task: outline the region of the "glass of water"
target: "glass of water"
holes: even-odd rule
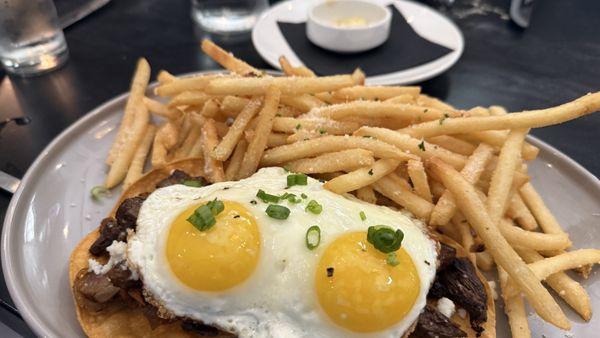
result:
[[[8,72],[21,75],[30,75],[42,73],[60,67],[68,58],[68,51],[63,33],[58,24],[56,9],[52,0],[0,0],[0,61]]]
[[[268,8],[268,0],[192,0],[192,17],[197,24],[205,31],[209,33],[222,34],[230,34],[247,33],[252,29],[258,18],[263,11]]]

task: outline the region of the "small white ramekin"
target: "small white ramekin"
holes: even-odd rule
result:
[[[376,3],[363,0],[336,0],[321,2],[309,9],[306,27],[306,33],[309,40],[321,48],[341,53],[362,52],[377,47],[387,40],[390,31],[391,15],[389,9]],[[340,27],[336,21],[353,17],[360,17],[366,20],[367,24],[363,26]]]

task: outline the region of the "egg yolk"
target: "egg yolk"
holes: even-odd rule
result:
[[[326,314],[338,325],[349,330],[357,332],[372,332],[384,329],[400,321],[412,308],[420,291],[420,280],[415,266],[410,256],[401,248],[396,252],[398,265],[394,266],[390,265],[386,262],[387,255],[374,248],[367,240],[367,234],[363,232],[352,232],[339,237],[327,247],[318,265],[316,273],[316,291],[319,303]]]
[[[212,227],[202,232],[196,228],[187,220],[201,204],[192,206],[180,214],[171,225],[166,244],[166,258],[174,275],[184,284],[196,290],[203,291],[222,291],[233,287],[241,283],[251,275],[258,262],[260,251],[260,240],[258,227],[254,217],[245,207],[238,203],[224,200],[224,210],[215,216],[216,222]]]

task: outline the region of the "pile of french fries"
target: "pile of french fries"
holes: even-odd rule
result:
[[[125,188],[143,175],[148,156],[153,169],[184,158],[203,158],[205,177],[212,182],[244,179],[261,167],[280,166],[327,180],[323,187],[337,193],[352,193],[364,201],[404,208],[426,223],[431,229],[453,238],[468,250],[472,261],[483,271],[497,270],[506,312],[514,337],[530,337],[524,304],[525,299],[545,321],[567,331],[571,324],[547,288],[551,288],[587,322],[592,314],[589,296],[580,284],[564,272],[573,269],[587,278],[592,264],[600,262],[600,249],[568,250],[572,242],[529,181],[526,161],[535,160],[539,150],[524,139],[530,129],[561,123],[600,110],[600,91],[553,108],[510,113],[500,106],[482,107],[462,110],[423,94],[415,86],[364,86],[365,75],[358,68],[353,74],[319,77],[305,67],[294,67],[283,57],[279,60],[286,76],[271,76],[236,58],[206,39],[201,49],[225,68],[227,73],[178,78],[163,70],[158,74],[157,99],[145,96],[151,69],[144,59],[138,62],[121,125],[106,162],[110,167],[105,185],[109,189],[124,181]]]

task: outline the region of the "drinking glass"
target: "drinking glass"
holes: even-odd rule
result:
[[[197,24],[206,32],[220,34],[229,34],[244,33],[250,31],[256,22],[261,13],[268,7],[268,0],[192,0],[192,17]]]
[[[0,0],[0,61],[7,71],[15,74],[30,75],[41,73],[54,69],[62,65],[68,59],[68,51],[63,33],[58,24],[56,9],[52,0]]]

